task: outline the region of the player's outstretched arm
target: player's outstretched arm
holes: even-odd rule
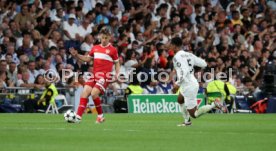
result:
[[[118,60],[116,63],[115,61],[115,67],[116,77],[119,76],[120,70],[120,64]]]
[[[202,68],[205,68],[207,65],[206,61],[201,58],[198,57],[194,55],[193,54],[194,58],[194,65]]]
[[[77,50],[73,49],[75,48],[70,48],[69,50],[72,56],[75,57],[75,58],[85,62],[89,62],[93,60],[92,59],[89,55],[82,55],[78,54]]]

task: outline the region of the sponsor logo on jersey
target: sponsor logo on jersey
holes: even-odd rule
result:
[[[106,53],[109,54],[110,52],[110,50],[108,49],[106,49]]]

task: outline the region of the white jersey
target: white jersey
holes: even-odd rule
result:
[[[198,83],[194,75],[194,66],[197,66],[203,68],[207,66],[207,63],[202,59],[198,57],[191,53],[180,50],[175,55],[173,59],[174,68],[175,68],[177,75],[177,79],[176,84],[179,85],[185,85],[193,83],[194,84],[198,84]]]

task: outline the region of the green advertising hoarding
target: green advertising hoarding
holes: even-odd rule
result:
[[[129,95],[128,98],[128,112],[131,113],[178,113],[180,112],[180,108],[177,101],[177,96],[179,95]],[[197,102],[199,107],[205,105],[205,98],[204,94],[198,94],[197,98],[198,98]]]

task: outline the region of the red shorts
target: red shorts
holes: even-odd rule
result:
[[[89,79],[86,83],[85,81],[85,85],[87,85],[93,88],[94,88],[94,87],[99,89],[103,95],[105,91],[108,86],[109,82],[108,84],[107,79],[102,79],[104,78],[100,79],[94,79],[93,78]]]

